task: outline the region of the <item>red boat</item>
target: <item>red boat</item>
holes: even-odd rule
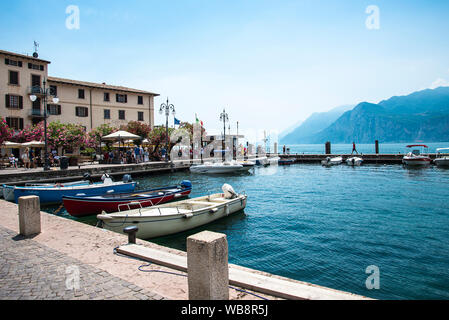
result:
[[[191,193],[192,185],[190,181],[185,180],[181,182],[180,186],[175,186],[160,188],[145,190],[132,193],[127,193],[107,194],[100,196],[64,196],[63,201],[64,207],[71,216],[78,217],[101,214],[103,212],[110,213],[152,206],[157,205],[188,196]]]

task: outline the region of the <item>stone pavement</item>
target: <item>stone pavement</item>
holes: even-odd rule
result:
[[[6,228],[0,226],[0,300],[161,300],[166,298],[144,289],[102,270],[86,264],[35,241],[31,238],[25,238]]]

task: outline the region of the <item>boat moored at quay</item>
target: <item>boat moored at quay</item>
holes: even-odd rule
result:
[[[8,198],[4,199],[18,203],[18,199],[21,197],[34,195],[40,197],[40,203],[44,205],[62,203],[62,196],[92,196],[116,193],[133,192],[137,184],[138,183],[133,181],[129,175],[125,175],[122,181],[115,182],[107,175],[103,175],[102,182],[94,183],[91,180],[82,182],[77,184],[70,184],[58,183],[51,185],[14,186],[3,185],[4,190],[7,189]]]
[[[184,180],[177,186],[172,186],[145,190],[128,193],[116,193],[94,196],[63,196],[63,203],[65,208],[70,215],[76,217],[81,217],[91,215],[100,214],[103,212],[110,213],[146,207],[157,205],[186,197],[191,193],[192,185],[190,181]]]
[[[99,226],[112,231],[123,233],[124,228],[131,226],[138,226],[137,237],[141,239],[148,239],[172,234],[192,229],[204,225],[242,210],[246,207],[247,198],[247,194],[237,194],[230,185],[225,184],[222,188],[224,192],[210,195],[147,208],[142,208],[108,214],[105,213],[97,216],[99,222]]]

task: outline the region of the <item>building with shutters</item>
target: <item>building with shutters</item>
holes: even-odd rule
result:
[[[52,77],[48,76],[48,67],[51,62],[30,56],[0,50],[0,96],[0,116],[4,118],[10,127],[19,130],[27,126],[36,124],[44,119],[43,100],[38,97],[33,103],[29,98],[35,91],[37,87],[45,86],[50,89],[52,94],[58,97],[60,101],[56,105],[49,101],[47,105],[47,121],[59,121],[63,123],[76,123],[81,125],[89,131],[105,123],[118,127],[131,121],[141,121],[147,123],[153,128],[154,124],[154,98],[160,94],[151,92],[119,86]]]

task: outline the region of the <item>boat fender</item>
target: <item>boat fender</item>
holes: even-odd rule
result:
[[[184,217],[185,218],[192,218],[193,216],[193,214],[191,213],[187,213],[189,214],[185,214]]]
[[[225,206],[225,211],[226,215],[229,215],[230,213],[229,206],[227,203]]]
[[[211,212],[212,214],[217,212],[219,210],[216,208],[214,208],[210,210],[210,214]]]
[[[173,196],[176,198],[178,198],[182,196],[182,194],[178,193]]]

